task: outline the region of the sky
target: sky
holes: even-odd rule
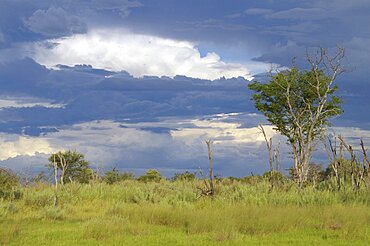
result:
[[[285,145],[285,139],[273,130],[264,117],[255,109],[251,100],[252,92],[246,87],[251,80],[267,81],[266,73],[270,67],[289,67],[294,57],[304,67],[304,53],[320,46],[333,50],[338,44],[346,49],[345,65],[348,71],[337,79],[338,94],[344,101],[344,114],[333,119],[330,130],[342,135],[357,147],[360,137],[370,146],[370,82],[368,78],[368,65],[370,61],[370,1],[320,0],[297,1],[289,0],[194,0],[182,1],[160,0],[156,1],[142,0],[0,0],[0,166],[23,172],[37,172],[45,169],[49,155],[60,150],[75,150],[83,153],[93,167],[107,170],[113,167],[139,175],[149,169],[155,168],[167,176],[188,170],[206,169],[208,162],[205,140],[213,139],[214,173],[223,176],[243,176],[262,173],[268,170],[268,160],[264,139],[257,126],[262,123],[277,147],[280,141],[282,166],[287,169],[292,163],[289,146]],[[325,165],[328,161],[322,148],[318,148],[314,161]]]

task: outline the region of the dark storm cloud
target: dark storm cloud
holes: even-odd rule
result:
[[[47,99],[64,107],[12,107],[0,109],[0,115],[3,120],[0,124],[1,131],[19,133],[30,127],[25,133],[43,133],[38,127],[49,126],[58,126],[93,120],[122,120],[128,118],[135,118],[139,120],[153,120],[157,117],[166,116],[196,115],[242,111],[250,107],[249,98],[249,92],[246,87],[247,82],[244,78],[222,79],[213,81],[188,78],[184,76],[177,76],[173,79],[165,77],[152,77],[136,78],[124,73],[117,73],[96,69],[86,65],[80,65],[73,67],[59,66],[57,70],[50,70],[28,58],[0,65],[0,87],[3,95],[24,96]],[[17,69],[22,66],[22,70]]]

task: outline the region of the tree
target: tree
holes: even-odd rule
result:
[[[306,59],[310,68],[306,70],[301,70],[294,64],[290,69],[279,71],[275,74],[271,74],[271,80],[267,83],[253,82],[247,86],[256,93],[251,97],[257,109],[263,113],[278,132],[287,137],[288,142],[292,147],[294,159],[294,166],[297,177],[297,181],[300,187],[306,182],[309,170],[309,166],[316,143],[319,138],[325,131],[331,117],[338,115],[342,113],[341,105],[342,101],[334,95],[337,89],[333,84],[338,75],[345,71],[341,65],[341,61],[344,57],[344,49],[339,47],[334,55],[330,56],[328,50],[320,47],[313,56],[307,53]]]
[[[185,173],[175,173],[173,179],[175,181],[179,180],[184,181],[184,180],[191,181],[195,180],[196,176],[196,172],[193,173],[188,171],[183,172]]]
[[[61,171],[60,178],[60,183],[62,184],[67,183],[72,181],[76,181],[82,183],[88,183],[91,178],[92,171],[89,167],[89,163],[84,159],[84,155],[75,151],[68,150],[64,152],[60,151],[51,155],[48,160],[49,160],[48,166],[53,169],[55,164],[57,169]]]
[[[134,174],[132,173],[127,172],[119,173],[118,169],[115,167],[110,171],[106,172],[104,176],[103,177],[103,181],[107,183],[107,184],[111,184],[122,181],[127,180],[131,180],[135,178]]]
[[[160,172],[154,169],[150,169],[143,175],[138,178],[139,181],[146,182],[159,182],[162,178],[162,176]]]
[[[9,198],[13,197],[15,198],[19,198],[21,194],[19,191],[15,191],[15,188],[19,186],[20,184],[19,177],[14,173],[11,170],[3,168],[0,167],[0,200],[3,198]]]
[[[15,187],[19,185],[19,177],[14,173],[10,170],[3,168],[0,167],[0,190],[10,190]]]

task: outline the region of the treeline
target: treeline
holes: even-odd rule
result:
[[[84,155],[75,151],[66,151],[52,154],[49,159],[48,168],[49,172],[42,172],[33,176],[18,175],[9,169],[0,168],[0,198],[9,199],[16,199],[22,197],[20,186],[27,186],[41,184],[52,184],[62,186],[69,183],[89,184],[104,183],[109,185],[130,180],[145,183],[167,181],[177,182],[178,181],[191,182],[195,181],[199,184],[194,191],[198,196],[209,195],[206,191],[210,189],[210,177],[203,174],[201,170],[197,172],[186,171],[181,173],[175,173],[173,177],[167,178],[162,175],[158,170],[150,169],[140,176],[136,177],[134,173],[124,171],[120,171],[115,167],[108,171],[101,173],[91,167],[89,162],[85,160]],[[349,189],[358,190],[362,187],[357,183],[353,183],[354,165],[353,159],[345,159],[337,159],[325,168],[321,165],[317,164],[310,164],[305,187],[309,187],[320,190],[334,191],[338,190],[338,185],[337,176],[339,171],[341,177],[340,184],[343,189]],[[252,174],[244,177],[224,177],[212,176],[217,191],[217,186],[230,185],[234,183],[249,185],[255,185],[268,182],[270,185],[270,190],[274,189],[279,190],[288,190],[292,187],[297,186],[295,169],[293,167],[288,170],[288,176],[276,170],[267,172],[262,175],[256,175]]]

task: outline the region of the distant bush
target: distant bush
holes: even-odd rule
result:
[[[159,182],[162,178],[162,176],[160,172],[154,169],[150,169],[143,175],[138,178],[139,181],[146,182]]]
[[[107,183],[107,184],[111,184],[122,181],[127,180],[131,180],[135,178],[134,174],[132,173],[127,172],[119,173],[120,172],[116,169],[118,168],[113,168],[112,170],[105,173],[103,177],[103,181]]]
[[[18,199],[21,197],[21,193],[17,188],[19,187],[20,183],[19,177],[11,171],[3,168],[0,168],[0,198],[11,199]]]
[[[183,173],[175,173],[173,179],[174,181],[179,180],[183,181],[184,180],[190,181],[195,180],[196,176],[196,172],[192,173],[188,171],[187,171]]]

